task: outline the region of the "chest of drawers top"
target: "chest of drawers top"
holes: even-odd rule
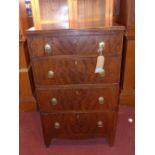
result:
[[[98,44],[101,42],[105,42],[105,46],[106,46],[104,53],[104,55],[112,56],[119,55],[121,54],[122,38],[124,27],[120,26],[122,27],[117,28],[113,28],[95,29],[73,29],[53,30],[45,30],[29,31],[27,32],[28,40],[28,44],[30,52],[30,55],[33,59],[33,57],[44,56],[49,55],[47,56],[70,55],[83,55],[81,56],[90,55],[97,55]],[[50,45],[52,49],[52,53],[47,53],[43,50],[45,50],[45,47],[46,43]]]

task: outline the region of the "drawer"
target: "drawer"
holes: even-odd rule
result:
[[[40,109],[40,111],[45,112],[51,112],[58,111],[56,112],[63,111],[71,111],[76,110],[80,111],[93,110],[100,110],[115,109],[117,106],[118,102],[118,98],[119,90],[118,86],[108,87],[107,88],[94,86],[93,88],[92,86],[88,87],[89,86],[84,87],[84,86],[80,88],[75,88],[77,87],[71,88],[58,88],[47,90],[38,90],[37,93],[38,102]]]
[[[113,112],[103,113],[97,112],[99,113],[81,113],[55,114],[42,114],[42,118],[43,128],[44,134],[51,138],[59,138],[57,137],[66,138],[81,138],[87,137],[88,134],[90,139],[91,137],[92,136],[103,136],[107,134],[109,132],[110,134],[112,130],[113,129],[109,127],[113,127],[114,123],[115,117]]]
[[[30,53],[32,57],[39,56],[44,56],[65,55],[98,55],[98,51],[97,53],[98,47],[100,42],[105,42],[105,49],[104,54],[107,55],[120,55],[122,50],[122,42],[123,36],[122,38],[122,33],[114,33],[110,35],[109,34],[101,35],[96,35],[76,36],[56,36],[58,37],[50,36],[34,36],[28,37],[28,42]]]
[[[33,67],[33,71],[37,86],[38,85],[52,85],[75,84],[104,83],[115,83],[119,82],[120,77],[121,57],[106,57],[105,59],[105,63],[104,67],[105,71],[105,75],[104,76],[97,74],[94,73],[96,65],[97,58],[95,57],[67,57],[61,58],[56,57],[58,58],[53,58],[35,59],[32,63]]]

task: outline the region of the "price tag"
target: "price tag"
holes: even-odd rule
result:
[[[95,73],[99,73],[104,72],[104,63],[105,59],[103,55],[101,55],[97,57],[97,62],[96,66]]]

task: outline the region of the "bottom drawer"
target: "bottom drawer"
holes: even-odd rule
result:
[[[60,114],[42,114],[42,120],[44,136],[45,139],[60,138],[73,138],[78,139],[87,138],[98,137],[102,137],[107,136],[105,137],[113,138],[110,136],[114,136],[115,125],[116,117],[116,112],[93,112],[89,113],[85,112],[87,113],[70,113],[64,114],[66,113]]]

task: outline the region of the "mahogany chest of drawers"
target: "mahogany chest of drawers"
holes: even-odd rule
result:
[[[38,102],[41,118],[45,145],[49,146],[52,138],[67,138],[76,139],[100,137],[106,138],[109,144],[113,146],[117,121],[120,74],[124,27],[118,26],[113,26],[113,27],[98,29],[79,29],[45,30],[35,30],[27,32],[27,38],[35,85],[37,102]],[[103,52],[105,59],[105,63],[104,67],[105,71],[104,77],[102,74],[94,74],[98,55],[98,46],[100,42],[104,42],[105,46],[105,50]]]

